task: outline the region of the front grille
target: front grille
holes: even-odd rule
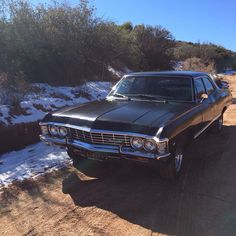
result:
[[[70,136],[70,138],[84,142],[93,144],[112,145],[118,146],[120,145],[127,146],[131,146],[130,143],[130,139],[131,137],[127,135],[114,134],[110,133],[90,132],[85,131],[81,130],[75,129],[70,128],[69,132]]]

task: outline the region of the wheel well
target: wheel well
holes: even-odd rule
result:
[[[226,112],[227,107],[224,107],[222,111],[222,114],[224,114],[225,110]]]
[[[176,140],[177,143],[181,145],[185,148],[191,141],[192,140],[194,135],[193,130],[187,130],[179,136]]]

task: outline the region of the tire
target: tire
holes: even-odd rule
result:
[[[172,157],[170,161],[160,168],[160,174],[162,178],[167,180],[172,181],[176,179],[181,175],[183,168],[183,158],[184,160],[183,146],[177,146],[175,152]]]
[[[72,159],[73,163],[73,166],[76,167],[77,167],[80,162],[81,162],[83,158],[82,158],[77,154],[76,154],[72,148],[68,148],[67,151],[68,156]]]
[[[223,114],[213,123],[211,131],[214,133],[221,133],[223,128]]]

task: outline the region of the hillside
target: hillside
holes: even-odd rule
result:
[[[108,82],[89,82],[81,86],[73,87],[59,87],[51,86],[47,84],[32,84],[30,90],[24,97],[17,108],[13,106],[7,105],[0,105],[0,124],[5,125],[12,125],[20,123],[26,123],[40,120],[47,113],[65,106],[82,103],[104,98],[110,90],[112,84]]]

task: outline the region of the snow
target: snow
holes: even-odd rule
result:
[[[183,70],[183,67],[184,61],[172,61],[172,62],[174,66],[174,70],[181,71]]]
[[[21,123],[25,123],[39,120],[43,118],[47,112],[52,111],[65,106],[72,105],[105,98],[113,84],[107,82],[89,82],[85,84],[77,87],[56,87],[45,84],[32,84],[34,90],[26,95],[24,99],[19,105],[25,110],[25,114],[15,115],[11,114],[11,107],[7,105],[0,105],[0,123],[4,123],[6,125]],[[9,185],[15,180],[21,180],[31,178],[42,174],[48,171],[56,170],[69,165],[71,162],[65,150],[58,147],[47,146],[47,145],[41,142],[40,143],[26,147],[24,150],[14,151],[0,155],[0,188]]]
[[[87,82],[86,84],[76,87],[57,87],[51,86],[47,84],[31,84],[36,90],[38,92],[31,92],[25,96],[24,100],[20,104],[21,108],[25,110],[26,114],[22,114],[16,116],[10,113],[11,107],[6,105],[0,105],[0,123],[7,125],[37,121],[43,118],[47,112],[53,111],[59,108],[66,106],[82,103],[99,99],[103,99],[109,92],[112,85],[110,82]]]
[[[113,84],[107,82],[87,82],[86,84],[76,87],[56,87],[45,84],[32,84],[34,90],[28,93],[20,104],[21,108],[25,110],[24,114],[17,115],[13,115],[11,111],[11,107],[7,105],[0,105],[0,124],[2,123],[6,125],[36,121],[42,119],[46,113],[68,105],[72,105],[105,98]],[[7,186],[15,180],[22,180],[35,177],[49,171],[56,170],[68,166],[71,162],[65,150],[58,147],[49,146],[41,142],[34,145],[29,146],[22,150],[14,151],[0,155],[0,190],[3,186]]]
[[[224,75],[232,75],[236,74],[236,70],[226,70],[224,73]]]
[[[24,149],[7,153],[0,156],[0,190],[3,186],[7,186],[15,180],[22,180],[30,178],[35,177],[49,171],[56,170],[68,166],[71,162],[65,150],[58,147],[48,146],[41,142],[34,145],[30,145]]]
[[[2,121],[4,123],[8,123],[7,117],[9,116],[10,108],[9,107],[5,105],[1,105],[0,108],[0,121]]]

